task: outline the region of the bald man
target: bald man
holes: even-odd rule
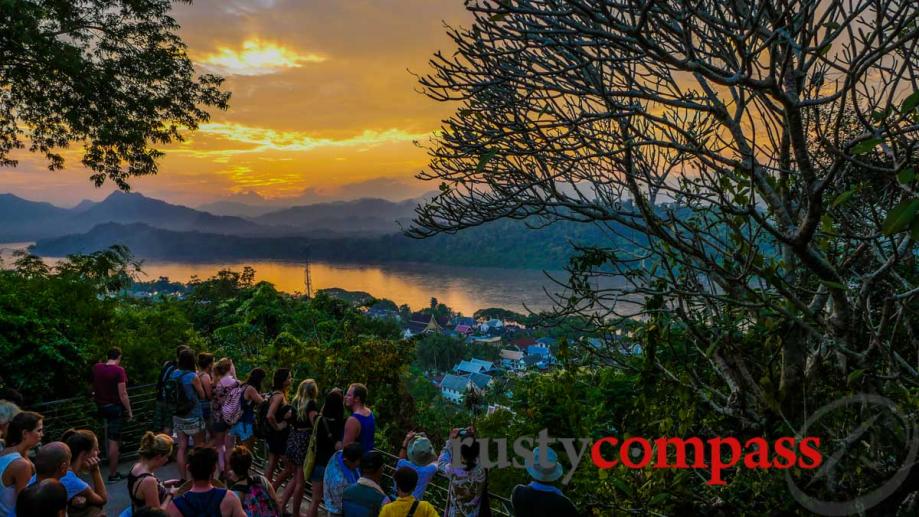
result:
[[[22,490],[17,497],[16,516],[29,517],[43,516],[50,517],[65,517],[67,506],[67,492],[63,485],[55,479],[47,479],[39,483],[34,484]]]
[[[68,446],[64,442],[51,442],[41,447],[35,457],[34,464],[36,473],[32,482],[39,482],[49,479],[59,479],[65,475],[70,467],[71,457],[71,452]]]

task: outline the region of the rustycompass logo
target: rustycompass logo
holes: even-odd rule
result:
[[[798,503],[811,512],[827,516],[862,514],[872,509],[885,513],[880,506],[902,488],[917,460],[919,453],[919,428],[915,416],[911,417],[886,398],[870,394],[856,394],[835,401],[820,408],[807,419],[801,431],[802,435],[809,433],[827,436],[824,445],[825,462],[818,468],[796,479],[787,471],[785,476],[789,491]]]

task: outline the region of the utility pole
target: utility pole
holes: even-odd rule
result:
[[[304,277],[305,287],[305,293],[307,298],[310,299],[312,298],[312,282],[311,277],[310,260],[309,251],[307,248],[305,255]]]

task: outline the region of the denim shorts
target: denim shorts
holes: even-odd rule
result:
[[[173,419],[173,427],[176,432],[180,432],[189,436],[197,434],[205,430],[205,424],[203,419],[199,416],[184,418],[176,416]]]
[[[254,433],[253,423],[239,421],[231,427],[229,431],[229,434],[236,437],[239,441],[246,441],[253,437]]]

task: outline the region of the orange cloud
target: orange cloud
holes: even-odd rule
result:
[[[273,74],[289,69],[302,67],[302,63],[320,63],[326,61],[326,57],[312,53],[303,54],[276,43],[255,38],[244,41],[240,50],[236,50],[225,47],[219,47],[216,53],[206,55],[196,60],[200,66],[224,75],[232,75],[253,76]]]
[[[209,136],[239,145],[228,147],[214,145],[215,149],[202,149],[198,146],[186,146],[176,151],[202,157],[209,155],[229,155],[272,152],[307,152],[321,148],[349,148],[359,153],[381,145],[422,140],[430,136],[430,133],[412,133],[401,129],[393,128],[381,131],[367,129],[358,134],[343,138],[316,137],[309,133],[301,131],[284,131],[232,123],[204,123],[199,128],[196,134]]]

